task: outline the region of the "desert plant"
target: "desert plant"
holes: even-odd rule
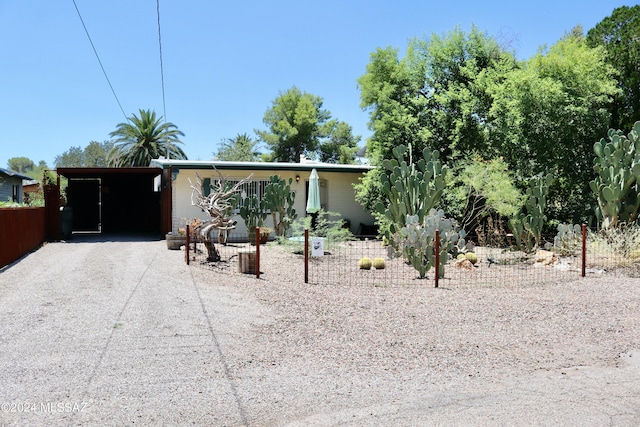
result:
[[[273,219],[274,230],[277,236],[286,236],[290,227],[292,222],[296,219],[297,213],[293,207],[295,200],[295,192],[291,191],[292,178],[289,178],[288,183],[277,175],[273,175],[265,188],[263,203],[264,211],[270,211]]]
[[[640,207],[640,121],[635,123],[630,133],[626,136],[620,131],[616,131],[612,129],[608,131],[608,141],[604,138],[594,144],[594,151],[596,155],[594,162],[594,168],[598,176],[589,183],[597,199],[596,213],[601,220],[603,229],[614,227],[621,222],[636,222],[638,218],[638,211]]]
[[[438,229],[440,236],[439,266],[436,266],[439,277],[444,277],[444,267],[448,259],[448,253],[452,252],[455,257],[458,252],[470,250],[472,245],[465,241],[465,230],[459,230],[455,221],[444,217],[444,211],[432,209],[421,224],[417,215],[407,216],[406,224],[394,237],[404,258],[418,271],[420,278],[424,278],[429,270],[435,266],[435,234]],[[396,251],[389,245],[390,255],[396,255]]]
[[[325,239],[326,248],[333,244],[352,240],[356,239],[349,229],[343,227],[344,222],[338,212],[325,211],[321,209],[317,214],[316,226],[313,230],[312,234],[316,237],[321,237]],[[276,237],[278,243],[292,248],[292,252],[297,253],[303,253],[304,243],[303,238],[305,229],[311,230],[311,216],[297,218],[291,225],[291,232],[292,238],[281,236]]]
[[[239,208],[239,214],[244,221],[249,235],[249,240],[253,243],[255,243],[255,228],[264,226],[264,222],[268,214],[261,200],[255,195],[245,198]]]
[[[373,268],[378,269],[383,269],[387,266],[386,265],[384,258],[378,257],[376,257],[372,262],[372,264]]]
[[[553,250],[563,255],[573,255],[580,249],[582,241],[582,234],[581,225],[575,224],[576,225],[560,223],[557,228],[557,233],[554,239],[553,246]]]
[[[464,257],[468,260],[474,265],[477,264],[478,260],[478,259],[477,255],[473,252],[468,252],[464,254]]]
[[[599,232],[589,234],[588,238],[589,246],[588,252],[599,253],[603,253],[609,256],[613,255],[622,260],[627,260],[635,257],[640,249],[640,225],[636,224],[629,224],[621,223],[616,227],[612,227],[600,230]]]
[[[358,262],[358,266],[360,269],[364,269],[368,270],[371,269],[372,265],[372,263],[371,259],[367,257],[362,257]]]
[[[518,248],[530,251],[533,247],[532,240],[536,247],[540,247],[542,234],[546,219],[545,211],[547,202],[547,197],[553,178],[552,174],[538,175],[529,180],[525,198],[524,211],[509,220],[509,226],[515,238]]]
[[[385,218],[388,223],[388,230],[382,230],[392,246],[396,246],[393,236],[407,224],[407,218],[415,216],[418,223],[423,223],[425,218],[438,202],[445,187],[445,179],[447,168],[439,161],[439,151],[423,150],[423,157],[414,163],[411,155],[411,149],[401,144],[393,149],[394,159],[386,159],[381,163],[386,172],[381,174],[382,192],[387,200],[387,204],[378,203],[375,209],[377,213]],[[405,159],[406,152],[410,153],[408,163]]]

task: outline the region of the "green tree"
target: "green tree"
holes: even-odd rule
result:
[[[446,164],[457,158],[468,158],[476,155],[488,159],[499,156],[487,133],[487,120],[493,101],[490,93],[491,81],[500,79],[501,75],[516,67],[517,63],[512,53],[504,51],[493,38],[473,27],[468,34],[458,28],[442,37],[434,34],[429,38],[412,40],[403,59],[398,59],[398,50],[394,48],[378,49],[374,52],[364,74],[358,81],[361,92],[361,106],[370,113],[369,127],[374,132],[367,143],[367,152],[374,165],[380,165],[383,159],[391,158],[394,147],[401,145],[412,146],[413,158],[419,158],[424,148],[437,149]],[[380,198],[380,167],[368,173],[356,188],[356,197],[367,209],[371,209]]]
[[[636,121],[640,120],[640,5],[630,6],[622,6],[614,9],[611,15],[605,18],[587,33],[587,42],[591,47],[603,46],[607,53],[606,59],[618,72],[617,80],[620,92],[611,105],[611,112],[612,116],[611,127],[615,129],[630,129]]]
[[[177,159],[187,159],[186,155],[178,145],[183,143],[178,138],[185,135],[172,122],[162,122],[162,117],[156,119],[156,113],[150,110],[139,109],[139,117],[134,114],[128,118],[129,122],[118,124],[115,131],[111,132],[110,136],[114,138],[114,147],[109,154],[109,165],[118,167],[137,166],[148,166],[151,160],[162,156],[166,158]]]
[[[260,158],[260,154],[257,150],[257,146],[259,142],[253,139],[245,133],[243,134],[239,134],[234,138],[223,140],[221,147],[219,147],[217,154],[217,159],[225,161],[256,161]]]
[[[507,219],[514,217],[519,213],[524,203],[523,194],[516,186],[505,161],[499,158],[486,161],[477,157],[473,159],[461,161],[452,172],[452,176],[447,179],[447,188],[443,194],[443,207],[446,213],[458,220],[461,228],[468,231],[473,231],[486,217],[494,215]]]
[[[95,141],[91,141],[84,149],[84,166],[89,167],[108,167],[108,156],[109,152],[113,149],[114,145],[113,141],[105,141],[101,143]]]
[[[298,162],[302,155],[310,155],[316,152],[321,139],[325,137],[323,124],[330,119],[330,112],[323,109],[323,98],[301,91],[295,86],[277,97],[265,114],[263,122],[268,127],[268,131],[255,131],[272,150],[272,160],[283,162]]]
[[[85,166],[85,161],[84,150],[79,146],[75,147],[72,147],[60,155],[56,156],[54,160],[54,164],[56,168],[61,167],[81,167]]]
[[[330,120],[326,125],[326,130],[327,138],[321,142],[318,148],[319,158],[320,161],[328,163],[351,164],[355,163],[355,157],[358,150],[357,145],[362,137],[354,136],[352,132],[352,127],[345,122],[334,120]]]
[[[15,157],[8,159],[7,165],[8,169],[17,172],[24,174],[34,169],[35,165],[33,161],[26,157]]]
[[[595,176],[592,165],[592,142],[607,131],[610,117],[607,108],[617,90],[612,68],[605,63],[605,51],[601,48],[590,48],[586,44],[580,30],[575,30],[545,51],[541,51],[515,69],[503,74],[501,79],[494,79],[489,87],[493,102],[487,122],[491,125],[487,129],[494,147],[515,173],[523,189],[525,181],[530,177],[549,171],[555,176],[549,195],[548,218],[574,223],[586,220],[587,208],[593,205],[593,197],[587,183]]]

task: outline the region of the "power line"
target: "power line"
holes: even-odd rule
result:
[[[157,8],[157,15],[158,37],[159,48],[160,64],[161,82],[162,90],[163,112],[164,120],[166,124],[167,119],[166,112],[165,93],[164,80],[163,63],[162,46],[161,38],[160,15],[160,11],[159,0],[156,0]]]
[[[88,31],[83,19],[78,8],[75,0],[72,0],[77,13],[92,47],[96,57],[112,92],[116,100],[118,105],[127,121],[128,119],[111,83],[109,79],[105,69],[101,61],[97,51],[91,38]]]

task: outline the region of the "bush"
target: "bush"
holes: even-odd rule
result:
[[[634,224],[627,224],[602,230],[596,233],[590,233],[588,240],[591,246],[595,248],[594,252],[608,253],[610,255],[614,254],[627,259],[632,258],[637,254],[640,249],[640,225]]]
[[[293,240],[283,236],[278,236],[277,241],[280,244],[292,247],[292,252],[297,253],[303,253],[304,245],[303,237],[305,228],[309,230],[309,236],[322,237],[325,239],[325,245],[352,240],[356,239],[349,229],[343,227],[344,223],[339,213],[320,210],[317,215],[316,227],[312,231],[311,222],[311,216],[301,217],[297,218],[291,225],[291,234],[294,238]]]

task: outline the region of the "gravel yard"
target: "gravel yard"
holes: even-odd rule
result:
[[[238,273],[233,260],[215,268],[184,264],[182,251],[168,251],[163,241],[97,241],[88,238],[81,242],[49,244],[0,273],[0,366],[3,370],[0,391],[0,425],[249,425],[254,426],[299,425],[640,425],[640,279],[601,276],[547,283],[447,284],[435,290],[432,282],[385,286],[337,282],[319,285],[303,284],[303,263],[293,263],[275,249],[263,246],[260,279]],[[83,404],[82,411],[54,411],[46,404]],[[17,411],[19,402],[39,404],[38,411]]]

